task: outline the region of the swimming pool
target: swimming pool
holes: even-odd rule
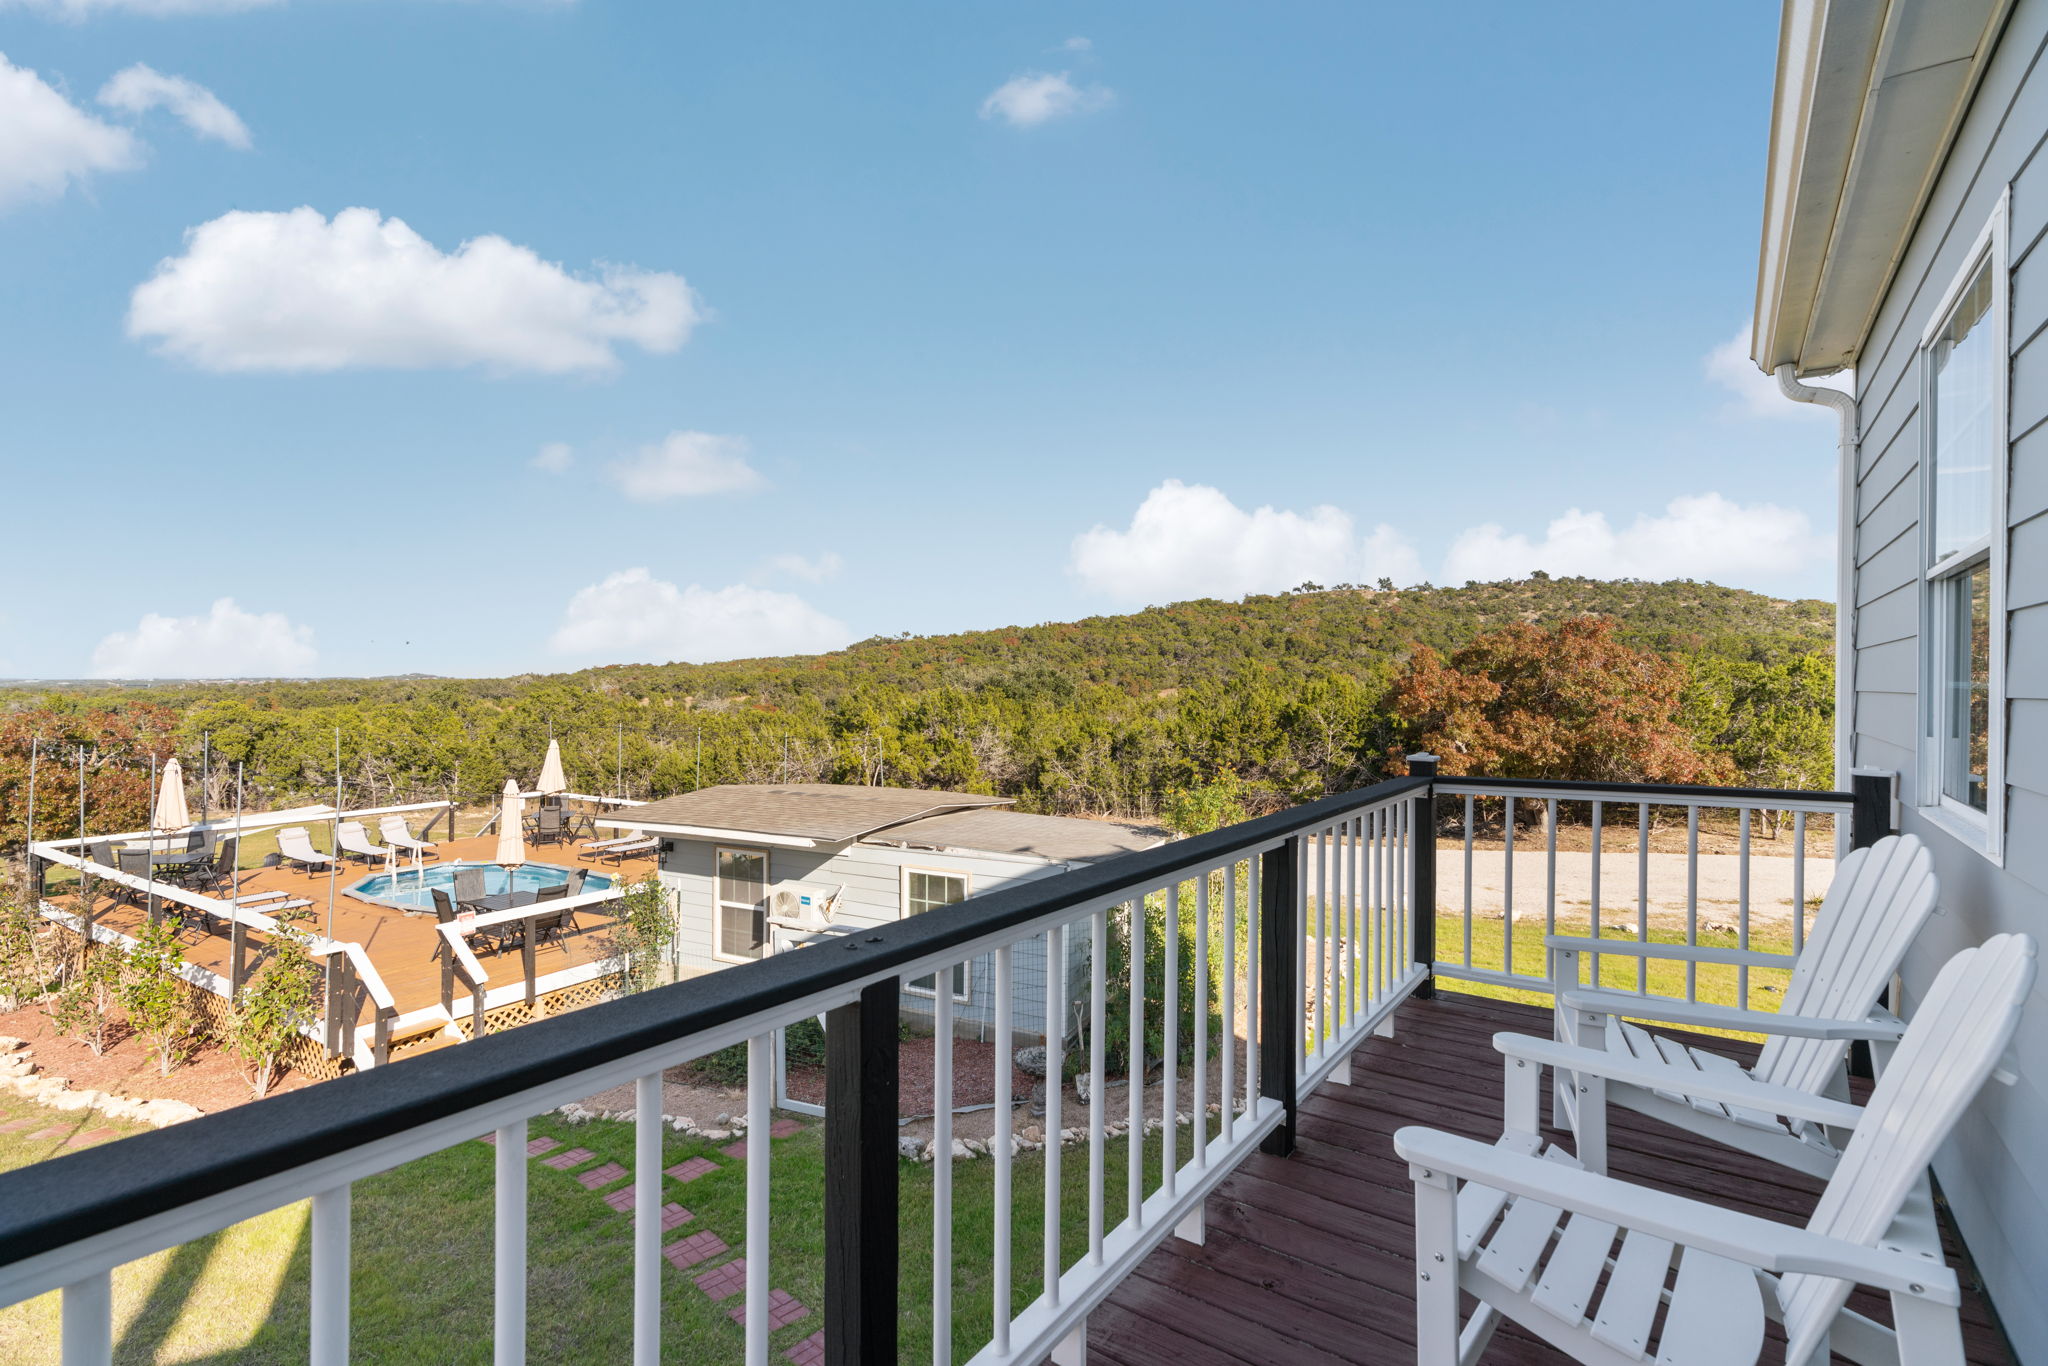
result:
[[[537,891],[564,883],[570,878],[572,869],[558,865],[531,863],[509,869],[503,864],[462,862],[429,865],[416,872],[408,870],[366,878],[345,888],[346,893],[363,900],[408,909],[433,909],[432,890],[452,892],[456,868],[480,868],[484,873],[485,895],[513,891]],[[611,876],[589,871],[583,885],[584,893],[607,890],[614,884]]]

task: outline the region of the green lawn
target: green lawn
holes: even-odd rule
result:
[[[493,1149],[467,1142],[355,1185],[353,1343],[357,1359],[403,1366],[489,1361],[492,1303]],[[124,1266],[116,1277],[117,1362],[287,1363],[303,1361],[308,1323],[307,1205],[302,1201],[206,1239]],[[538,1362],[613,1362],[631,1355],[631,1228],[628,1220],[566,1174],[530,1165],[529,1312],[531,1353]],[[775,1355],[822,1327],[823,1191],[822,1130],[815,1126],[773,1143],[771,1283],[801,1299],[814,1312],[773,1335]],[[963,1360],[987,1340],[992,1324],[993,1162],[955,1164],[955,1358]],[[903,1354],[908,1359],[929,1359],[932,1167],[904,1163],[902,1204]],[[737,1360],[744,1334],[727,1316],[739,1300],[711,1305],[689,1280],[724,1257],[683,1274],[665,1266],[664,1357],[679,1360]],[[745,1163],[718,1155],[716,1145],[671,1134],[664,1162],[708,1155],[722,1168],[688,1185],[665,1182],[667,1195],[697,1216],[663,1241],[708,1228],[738,1249],[744,1234]],[[1044,1166],[1039,1154],[1025,1154],[1015,1163],[1014,1304],[1021,1307],[1040,1291]],[[57,1362],[57,1296],[0,1311],[0,1362],[33,1366]],[[631,1167],[633,1126],[604,1120],[570,1126],[549,1115],[531,1122],[532,1135],[553,1137]],[[1086,1149],[1068,1149],[1063,1164],[1064,1246],[1069,1265],[1086,1251]],[[1112,1140],[1105,1159],[1112,1224],[1121,1216],[1128,1140]],[[50,1155],[18,1144],[3,1150],[8,1166]],[[1148,1143],[1148,1182],[1157,1182],[1160,1143]]]
[[[492,1311],[493,1149],[467,1142],[357,1184],[354,1201],[354,1342],[357,1359],[403,1366],[489,1361]],[[303,1361],[307,1328],[307,1205],[300,1203],[123,1268],[116,1275],[117,1362],[281,1363]],[[575,1363],[616,1361],[631,1354],[631,1227],[573,1176],[530,1164],[529,1319],[533,1359]],[[801,1299],[812,1314],[773,1335],[776,1355],[822,1327],[823,1197],[822,1130],[814,1125],[773,1143],[771,1284]],[[962,1361],[988,1339],[992,1324],[993,1162],[954,1165],[954,1358]],[[905,1162],[902,1172],[902,1346],[905,1359],[929,1359],[933,1168]],[[663,1241],[709,1229],[738,1250],[744,1235],[745,1163],[719,1155],[714,1144],[670,1133],[663,1165],[706,1155],[721,1169],[688,1185],[665,1181],[665,1193],[697,1216]],[[690,1281],[724,1257],[682,1274],[664,1265],[664,1355],[679,1360],[737,1360],[743,1331],[727,1317],[737,1300],[711,1305]],[[1040,1291],[1044,1164],[1039,1154],[1025,1154],[1014,1164],[1013,1307],[1028,1304]],[[0,1311],[0,1364],[56,1364],[56,1296]],[[606,1120],[574,1125],[543,1115],[530,1131],[632,1167],[633,1126]],[[1068,1266],[1086,1251],[1086,1147],[1066,1150],[1062,1161],[1063,1249]],[[31,1143],[18,1134],[0,1134],[0,1170],[54,1156],[62,1137]],[[1112,1224],[1121,1217],[1129,1142],[1112,1139],[1105,1155]],[[1702,967],[1695,987],[1699,1001],[1733,1005],[1737,990],[1734,970]],[[0,1120],[35,1114],[76,1128],[123,1127],[0,1097]],[[1473,960],[1482,967],[1502,966],[1502,922],[1474,923]],[[1515,964],[1524,973],[1542,970],[1541,928],[1516,925]],[[1786,973],[1752,971],[1751,1003],[1774,1010]],[[1650,976],[1654,993],[1683,996],[1684,965],[1658,964]],[[1540,993],[1447,981],[1446,988],[1544,1005]],[[1634,987],[1634,960],[1609,957],[1602,966],[1607,986]],[[1444,957],[1462,958],[1462,927],[1447,915],[1437,928]],[[1160,1143],[1147,1143],[1147,1190],[1158,1181]],[[1785,953],[1790,941],[1752,935],[1752,948]],[[1733,934],[1702,932],[1699,942],[1733,946]],[[1583,933],[1584,923],[1560,919],[1560,931]],[[1682,933],[1652,932],[1658,941],[1683,942]]]

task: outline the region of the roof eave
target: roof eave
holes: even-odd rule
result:
[[[1856,362],[2011,7],[2010,0],[1785,0],[1781,25],[1751,356],[1767,374],[1789,363],[1801,377],[1829,374]]]

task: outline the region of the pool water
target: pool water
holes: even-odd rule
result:
[[[529,863],[511,869],[496,863],[444,863],[427,866],[417,872],[409,870],[376,875],[350,885],[345,890],[351,895],[376,902],[426,909],[433,908],[432,889],[452,893],[456,867],[482,869],[486,896],[507,891],[537,891],[569,881],[571,869],[557,865]],[[584,893],[610,889],[614,880],[606,875],[590,871],[583,885]]]

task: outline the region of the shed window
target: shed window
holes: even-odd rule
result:
[[[717,913],[718,955],[725,958],[752,959],[761,957],[766,938],[767,855],[762,851],[720,848],[717,852]]]
[[[968,879],[964,874],[907,869],[905,873],[903,903],[905,917],[920,914],[965,900],[968,895]],[[969,999],[968,965],[963,962],[952,969],[952,992],[955,999],[963,1002]],[[908,980],[906,985],[909,990],[928,995],[935,991],[933,974]]]

